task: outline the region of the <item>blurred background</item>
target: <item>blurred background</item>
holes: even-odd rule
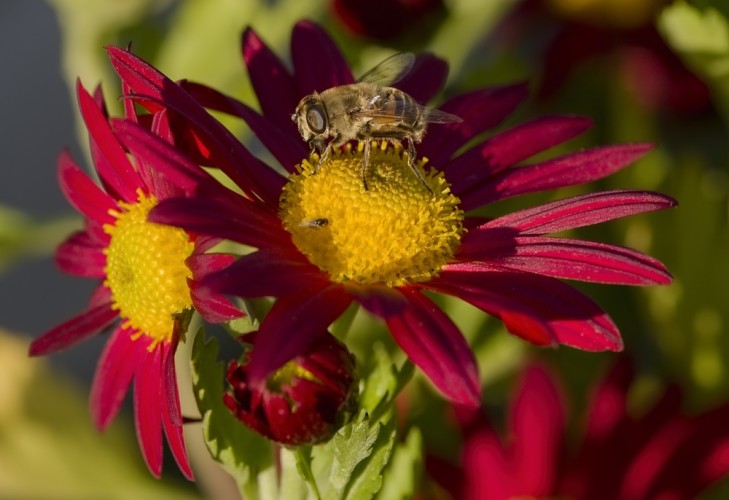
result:
[[[119,114],[118,89],[102,48],[109,44],[128,45],[174,79],[185,78],[208,84],[257,107],[240,56],[240,34],[249,25],[288,63],[290,31],[295,22],[305,17],[321,23],[336,40],[358,75],[392,51],[429,51],[449,61],[451,70],[444,96],[476,88],[528,80],[532,96],[504,126],[552,112],[588,115],[596,122],[591,131],[548,154],[615,142],[653,142],[657,148],[634,165],[596,185],[522,197],[487,208],[486,216],[591,190],[620,188],[658,190],[680,200],[678,209],[614,222],[577,232],[580,237],[633,247],[661,259],[677,278],[671,287],[637,288],[580,285],[615,319],[640,376],[632,402],[638,412],[666,382],[681,385],[686,412],[700,412],[729,400],[729,228],[727,132],[729,113],[729,1],[670,2],[659,0],[394,0],[257,0],[124,0],[6,0],[0,2],[1,144],[4,159],[0,174],[0,498],[22,498],[216,496],[207,479],[201,486],[183,483],[168,458],[162,481],[151,479],[141,460],[128,410],[104,436],[95,433],[85,400],[104,338],[94,339],[47,359],[26,358],[28,341],[83,309],[94,283],[62,275],[52,264],[53,249],[81,222],[61,195],[56,180],[56,156],[67,147],[80,164],[89,167],[84,136],[76,111],[73,86],[78,76],[88,89],[102,81],[112,114]],[[615,355],[586,353],[567,349],[540,351],[510,337],[499,325],[454,302],[444,304],[468,336],[479,357],[487,407],[504,408],[517,371],[526,358],[539,357],[560,375],[578,418],[594,384]],[[443,404],[431,397],[409,415],[428,438],[429,418]],[[229,125],[256,150],[240,122]],[[421,380],[415,381],[415,393],[429,390]],[[206,451],[191,445],[201,464]],[[433,446],[446,454],[445,445],[434,438]],[[721,498],[718,488],[706,498]]]

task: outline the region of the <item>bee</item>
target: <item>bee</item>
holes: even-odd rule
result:
[[[291,119],[297,124],[301,136],[310,145],[312,152],[316,149],[321,155],[314,172],[318,172],[321,166],[328,158],[333,148],[341,146],[351,140],[364,141],[364,146],[361,175],[365,190],[367,190],[366,173],[370,155],[371,139],[382,139],[401,144],[406,139],[408,146],[408,165],[415,175],[429,190],[433,192],[415,165],[416,152],[414,144],[422,141],[429,123],[455,123],[463,121],[459,116],[421,105],[405,92],[390,86],[403,78],[413,67],[415,56],[411,53],[397,53],[383,61],[360,77],[355,83],[330,88],[320,93],[315,92],[301,99]],[[325,141],[331,137],[330,141],[325,146]]]

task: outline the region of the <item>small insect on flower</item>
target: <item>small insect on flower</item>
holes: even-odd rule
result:
[[[351,140],[365,141],[362,165],[362,178],[364,186],[367,191],[366,171],[369,159],[371,139],[383,139],[398,143],[406,139],[408,143],[408,165],[421,182],[432,192],[419,170],[415,166],[416,153],[414,144],[422,141],[429,123],[455,123],[463,121],[458,116],[418,104],[415,99],[403,91],[390,86],[404,77],[413,67],[415,56],[411,53],[398,53],[391,56],[360,77],[355,83],[333,87],[319,93],[315,92],[301,99],[291,119],[297,123],[301,137],[321,153],[315,173],[327,159],[333,147],[339,147]],[[324,147],[324,141],[330,137],[331,141]]]
[[[315,229],[321,228],[326,226],[329,224],[329,220],[326,218],[316,218],[314,219],[304,219],[300,224],[301,227],[305,227]]]

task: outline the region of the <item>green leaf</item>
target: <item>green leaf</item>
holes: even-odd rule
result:
[[[408,499],[414,497],[423,472],[423,459],[424,447],[422,435],[419,429],[416,427],[411,429],[405,442],[397,446],[390,464],[385,473],[383,487],[379,493],[378,498],[385,500],[400,499]]]
[[[242,494],[249,499],[260,498],[260,491],[269,486],[260,484],[267,480],[275,480],[275,475],[267,474],[274,467],[272,443],[250,430],[233,416],[223,402],[223,392],[225,376],[225,365],[217,360],[218,350],[217,340],[213,338],[206,342],[204,330],[200,329],[195,337],[192,354],[192,367],[193,387],[198,406],[203,417],[204,440],[213,458],[220,463],[234,477]]]

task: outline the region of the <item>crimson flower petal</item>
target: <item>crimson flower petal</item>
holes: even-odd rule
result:
[[[119,139],[122,143],[134,156],[147,164],[154,166],[155,173],[150,177],[164,179],[165,186],[164,191],[155,189],[153,193],[160,200],[176,194],[192,196],[199,184],[206,183],[217,186],[213,179],[202,169],[183,155],[171,144],[154,135],[139,125],[127,120],[112,120],[111,124]],[[155,117],[166,113],[163,111],[156,114]],[[174,186],[173,190],[166,186]]]
[[[197,254],[188,258],[186,264],[193,273],[194,279],[188,282],[192,300],[196,310],[201,314],[206,321],[213,323],[220,323],[243,316],[243,312],[239,309],[229,300],[221,294],[207,286],[202,286],[199,281],[208,275],[222,270],[230,266],[235,260],[234,256],[226,254]]]
[[[532,234],[537,235],[553,233],[591,225],[629,216],[663,209],[675,206],[677,202],[671,198],[661,194],[643,191],[621,190],[613,190],[577,196],[512,213],[485,223],[482,228],[512,228],[518,230],[520,234]]]
[[[151,473],[157,478],[161,477],[163,457],[162,428],[162,413],[169,408],[163,408],[164,396],[162,388],[163,381],[162,364],[162,349],[160,343],[150,351],[145,348],[142,355],[143,359],[137,359],[137,369],[134,379],[134,411],[138,442],[147,465]],[[143,335],[135,341],[141,344],[149,342],[149,337]]]
[[[598,147],[567,155],[536,164],[510,169],[496,175],[469,191],[460,195],[463,210],[471,210],[487,203],[523,194],[549,190],[591,182],[605,177],[627,166],[648,152],[653,146],[646,144],[635,144]]]
[[[245,29],[242,38],[242,53],[252,86],[258,99],[263,115],[284,130],[296,130],[290,118],[297,104],[299,97],[296,90],[293,78],[280,60],[259,37],[251,27]]]
[[[184,82],[183,87],[206,108],[224,112],[242,118],[250,127],[263,144],[274,156],[279,163],[289,172],[295,171],[294,166],[308,156],[308,150],[298,133],[291,127],[292,121],[287,117],[289,123],[286,129],[281,128],[243,103],[206,86],[190,82]],[[289,110],[289,115],[293,112],[295,106]]]
[[[470,348],[456,325],[429,299],[416,289],[402,288],[398,290],[408,299],[408,306],[399,314],[388,315],[384,318],[394,339],[408,356],[428,377],[439,390],[454,402],[475,407],[480,405],[481,399],[477,365]]]
[[[261,207],[242,197],[238,198],[235,206],[218,199],[197,197],[193,199],[174,198],[161,201],[149,214],[150,221],[179,227],[191,232],[239,242],[256,247],[266,247],[276,245],[288,234],[283,231],[276,231],[272,228],[280,227],[280,220],[271,212],[263,210]],[[223,218],[220,214],[227,214]]]
[[[245,297],[282,296],[310,290],[315,291],[326,287],[329,283],[327,276],[321,271],[307,261],[292,248],[289,252],[282,249],[263,249],[241,257],[233,264],[222,271],[205,277],[201,280],[204,285],[224,293]]]
[[[322,91],[332,87],[353,83],[354,78],[346,61],[337,47],[329,36],[322,28],[310,21],[300,21],[294,26],[291,42],[291,55],[295,72],[295,82],[300,98],[316,91]],[[286,116],[294,112],[293,107]],[[313,58],[312,54],[317,54]]]
[[[546,369],[534,364],[528,368],[523,376],[521,388],[513,401],[509,419],[512,433],[514,437],[513,457],[520,481],[518,494],[537,498],[548,497],[553,492],[558,463],[555,459],[559,457],[564,436],[565,419],[564,406],[558,390]]]
[[[185,91],[148,63],[128,52],[117,47],[109,46],[107,50],[113,66],[123,81],[133,89],[140,98],[140,103],[148,107],[153,112],[163,109],[160,102],[188,119],[201,135],[198,139],[206,141],[206,147],[215,156],[216,166],[222,169],[243,191],[252,196],[258,195],[271,207],[277,207],[278,198],[284,179],[255,157],[221,124],[210,115]]]
[[[136,190],[142,186],[142,181],[129,160],[125,152],[114,135],[105,116],[94,99],[83,87],[78,80],[76,87],[80,112],[89,132],[91,149],[93,160],[100,177],[104,182],[108,190],[127,202],[135,202],[137,198]]]
[[[483,230],[466,234],[459,250],[459,258],[481,261],[511,269],[560,278],[600,283],[643,286],[661,284],[669,284],[672,280],[671,275],[660,261],[632,249],[594,242],[562,238],[554,238],[535,236],[502,236],[496,231]]]
[[[68,273],[77,276],[95,278],[103,278],[106,274],[106,257],[103,252],[103,250],[94,239],[90,237],[86,231],[80,231],[73,234],[63,243],[57,248],[54,259],[59,268]]]
[[[116,220],[109,212],[118,209],[116,201],[91,180],[75,163],[66,149],[58,157],[58,176],[59,184],[66,198],[76,210],[88,218],[101,223],[112,223]]]
[[[454,263],[446,266],[439,277],[425,284],[429,289],[456,296],[470,303],[503,321],[508,331],[533,343],[543,345],[562,344],[588,351],[621,350],[623,346],[620,334],[610,318],[589,298],[575,289],[553,278],[525,273],[510,271],[480,263]]]
[[[93,419],[96,426],[99,430],[105,430],[118,413],[130,385],[138,364],[147,353],[144,343],[132,340],[130,331],[119,326],[113,332],[104,347],[94,375],[90,398],[90,406]]]
[[[460,117],[464,121],[459,123],[441,124],[432,125],[429,133],[418,150],[419,155],[429,158],[431,163],[437,167],[442,166],[458,149],[475,136],[495,126],[508,116],[527,95],[527,87],[524,83],[509,86],[480,90],[456,96],[442,105],[440,109]]]
[[[112,309],[111,305],[107,303],[90,308],[82,313],[56,327],[37,338],[30,345],[29,356],[45,355],[63,350],[87,339],[106,329],[118,316],[118,312]]]
[[[490,177],[534,155],[560,144],[581,134],[592,125],[592,120],[584,117],[555,115],[538,118],[515,126],[490,138],[480,145],[472,148],[448,162],[443,169],[454,193],[458,195],[471,189],[476,185],[486,182]]]
[[[183,474],[188,480],[193,481],[194,477],[187,454],[183,436],[182,417],[174,361],[177,341],[170,343],[163,343],[161,348],[162,352],[162,389],[163,393],[162,404],[162,420],[163,428],[173,456]]]
[[[250,358],[249,375],[252,384],[263,382],[269,373],[279,368],[296,356],[304,352],[307,348],[335,319],[339,317],[353,300],[343,290],[340,286],[333,285],[319,290],[283,296],[277,299],[262,323],[256,337],[256,344]]]

